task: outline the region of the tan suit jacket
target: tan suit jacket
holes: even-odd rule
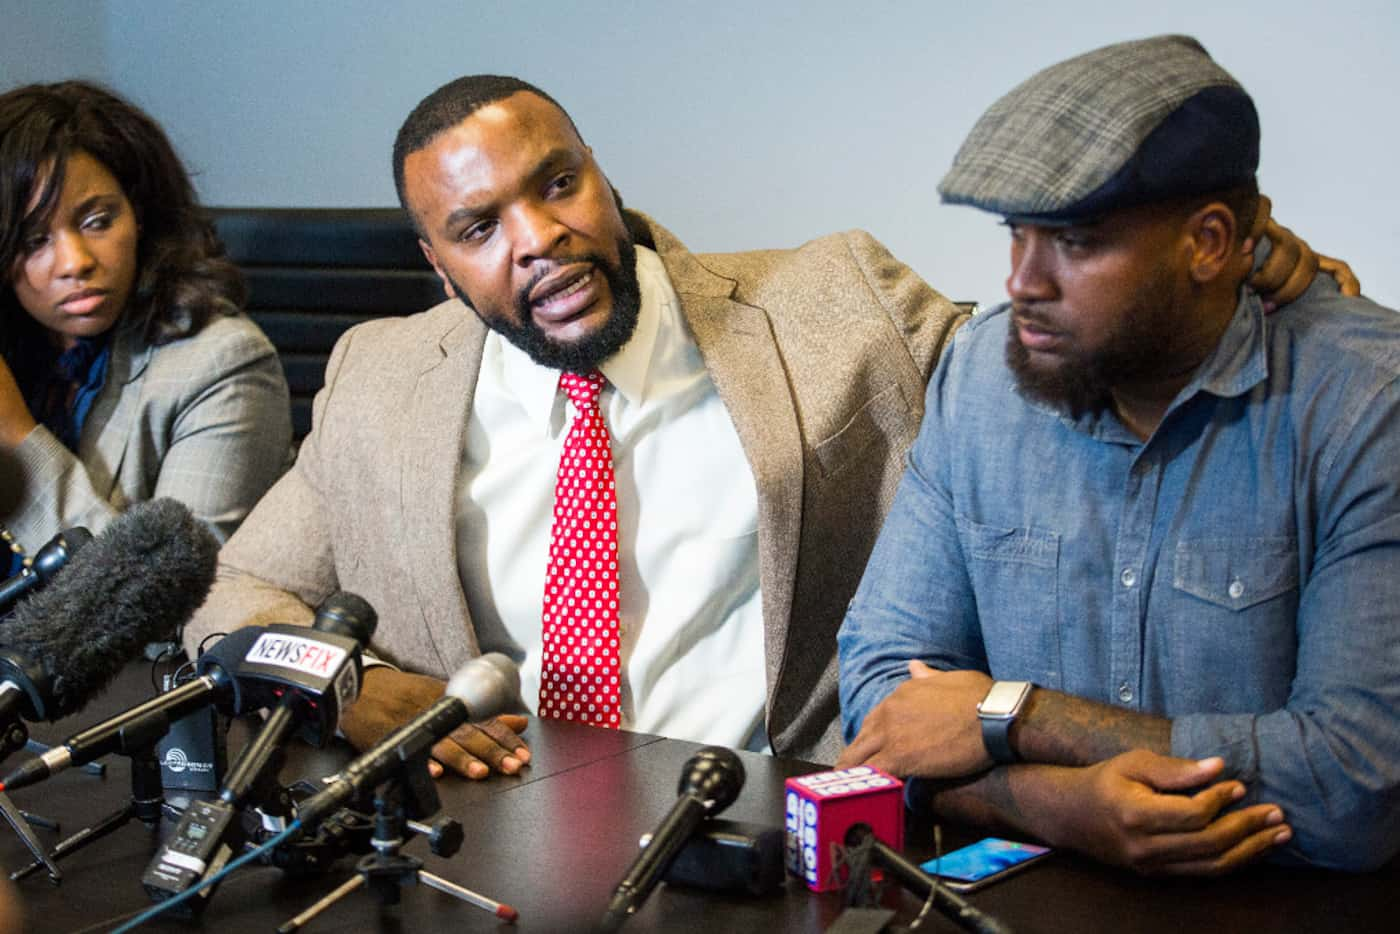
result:
[[[765,628],[768,732],[775,752],[830,761],[839,749],[835,635],[891,500],[923,411],[923,391],[932,366],[961,318],[959,311],[862,231],[829,236],[792,250],[694,256],[663,228],[644,222],[667,269],[690,327],[754,472],[759,499],[760,584]],[[458,466],[486,330],[476,315],[455,299],[414,317],[374,321],[349,331],[334,350],[314,413],[314,426],[294,467],[262,501],[223,551],[216,589],[187,629],[186,644],[249,622],[309,621],[312,606],[339,587],[358,593],[378,609],[381,621],[372,647],[384,658],[408,669],[445,677],[479,652],[457,570],[453,514]]]

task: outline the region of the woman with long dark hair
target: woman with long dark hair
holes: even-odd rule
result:
[[[221,537],[226,538],[286,466],[291,444],[286,384],[272,344],[240,311],[247,290],[199,206],[187,174],[161,128],[138,108],[94,84],[71,81],[21,87],[0,95],[0,450],[18,464],[19,501],[0,520],[13,571],[27,549],[36,549],[63,528],[81,525],[96,533],[129,504],[164,495],[181,501]]]

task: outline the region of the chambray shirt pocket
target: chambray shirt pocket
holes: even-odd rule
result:
[[[1054,531],[982,524],[960,515],[956,522],[977,602],[976,611],[979,619],[987,658],[993,661],[991,674],[996,678],[1032,680],[1046,687],[1059,688],[1061,681],[1058,594],[1060,535]]]
[[[1173,585],[1175,589],[1220,608],[1238,613],[1298,588],[1299,576],[1296,540],[1287,537],[1241,538],[1182,539],[1177,545],[1173,570]]]
[[[1242,713],[1274,709],[1285,702],[1296,672],[1298,641],[1295,626],[1300,590],[1296,541],[1290,537],[1213,537],[1179,540],[1173,560],[1173,604],[1160,633],[1162,657],[1167,667],[1161,680],[1174,682],[1175,704],[1167,713]],[[1200,646],[1219,646],[1223,650],[1203,657]]]

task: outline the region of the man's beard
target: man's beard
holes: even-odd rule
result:
[[[1005,358],[1023,395],[1065,411],[1073,418],[1100,413],[1113,407],[1112,388],[1165,376],[1175,368],[1174,341],[1181,331],[1184,302],[1177,292],[1171,271],[1164,266],[1138,290],[1138,301],[1121,315],[1118,325],[1096,350],[1072,349],[1052,365],[1032,363],[1032,354],[1021,342],[1013,319],[1008,331]],[[1033,322],[1037,319],[1033,312],[1026,318]]]
[[[481,317],[486,324],[528,355],[535,362],[546,367],[578,373],[588,373],[619,350],[631,338],[638,320],[641,302],[639,281],[636,272],[636,249],[630,238],[618,238],[619,262],[615,265],[600,255],[592,254],[566,258],[567,263],[588,262],[605,277],[611,298],[611,309],[607,320],[599,329],[572,342],[559,342],[547,336],[533,319],[528,296],[535,283],[531,282],[519,291],[514,302],[515,320],[509,321],[502,316]],[[449,277],[457,296],[470,307],[475,307],[464,289]]]

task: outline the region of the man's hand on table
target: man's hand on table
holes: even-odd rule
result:
[[[1274,804],[1259,804],[1233,811],[1225,810],[1245,794],[1244,786],[1235,780],[1217,781],[1224,762],[1215,757],[1198,761],[1161,755],[1145,750],[1132,750],[1087,768],[1038,768],[1032,784],[1011,776],[1012,793],[1027,816],[1039,812],[1043,819],[1029,821],[1049,842],[1081,851],[1099,860],[1151,875],[1222,875],[1241,867],[1292,837],[1281,810]]]
[[[975,711],[993,681],[986,675],[975,671],[938,671],[918,661],[909,662],[910,679],[900,684],[868,714],[858,735],[837,760],[838,769],[866,763],[902,777],[918,776],[953,783],[935,806],[955,818],[1006,823],[1054,845],[1081,851],[1100,861],[1129,868],[1144,874],[1219,875],[1235,870],[1292,838],[1280,807],[1266,803],[1230,811],[1246,792],[1238,780],[1219,780],[1225,764],[1218,756],[1202,760],[1178,758],[1137,747],[1087,765],[1026,764],[992,769]]]
[[[870,712],[856,738],[842,753],[835,766],[842,769],[864,763],[901,776],[914,775],[946,779],[966,776],[990,769],[992,762],[984,744],[976,709],[994,682],[987,674],[970,670],[944,671],[934,669],[915,659],[909,662],[910,679],[903,682]]]
[[[342,715],[341,728],[346,737],[357,750],[364,751],[423,711],[444,695],[445,682],[428,676],[401,672],[383,665],[365,670],[360,698]],[[483,779],[494,773],[515,774],[530,760],[529,750],[519,735],[526,729],[527,718],[519,715],[503,715],[482,723],[462,725],[434,746],[429,764],[430,773],[436,778],[448,771],[473,779]]]

